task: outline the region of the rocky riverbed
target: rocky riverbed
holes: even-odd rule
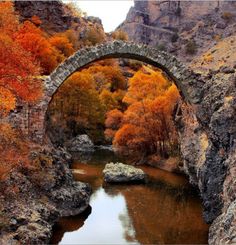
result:
[[[85,210],[88,206],[91,190],[90,185],[80,182],[74,181],[69,166],[71,162],[71,156],[62,148],[56,150],[45,147],[43,150],[32,152],[33,161],[37,159],[36,169],[25,169],[23,168],[15,170],[1,186],[0,206],[1,208],[1,223],[0,244],[43,244],[48,243],[52,234],[52,225],[62,216],[76,215]]]

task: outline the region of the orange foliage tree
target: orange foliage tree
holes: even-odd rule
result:
[[[0,2],[0,11],[1,13],[0,22],[0,84],[1,112],[7,112],[13,109],[16,103],[16,98],[29,102],[33,102],[37,100],[41,94],[41,84],[37,80],[37,76],[39,75],[40,71],[38,64],[32,55],[23,48],[20,44],[15,41],[15,33],[19,24],[18,17],[14,12],[13,6],[11,2]],[[14,29],[14,33],[10,32]]]
[[[0,27],[1,33],[5,32],[4,33],[9,36],[12,37],[17,30],[18,28],[19,23],[18,16],[15,14],[14,9],[13,3],[9,1],[5,1],[0,3]]]
[[[121,127],[122,120],[123,118],[123,114],[120,110],[116,109],[112,110],[111,110],[107,113],[105,123],[106,128],[105,133],[106,138],[109,140],[113,139],[117,130]]]
[[[19,25],[18,16],[15,14],[12,2],[0,2],[0,119],[7,116],[10,111],[15,109],[16,104],[18,100],[29,103],[33,103],[37,101],[42,93],[42,86],[37,78],[40,73],[40,68],[38,63],[34,56],[19,43],[16,39],[16,34],[19,29]],[[8,122],[0,122],[0,152],[1,156],[0,165],[0,179],[7,175],[12,168],[21,164],[28,165],[28,146],[21,133],[14,129]]]
[[[12,94],[26,101],[32,102],[38,99],[41,94],[41,84],[37,80],[37,76],[39,75],[40,69],[37,64],[34,58],[17,43],[8,36],[2,33],[0,35],[0,85],[6,89],[10,90]]]
[[[59,35],[54,36],[49,39],[50,44],[58,50],[60,51],[61,55],[64,55],[62,56],[67,57],[73,54],[74,52],[74,50],[72,44],[69,40],[66,35],[61,34]]]
[[[65,140],[75,136],[80,133],[85,133],[89,135],[93,139],[97,137],[99,138],[99,129],[104,123],[104,109],[100,101],[98,92],[96,89],[95,81],[93,77],[90,73],[86,72],[75,72],[72,76],[68,78],[55,95],[53,100],[50,105],[48,113],[50,114],[50,122],[48,123],[53,126],[49,129],[52,131],[54,130],[56,133],[61,132],[62,139],[58,139],[59,142],[54,143],[61,143]]]
[[[0,87],[0,117],[7,115],[12,109],[13,111],[16,105],[16,98],[13,93],[9,90],[3,87]]]
[[[50,74],[55,67],[61,62],[63,61],[64,57],[49,41],[46,36],[46,35],[41,29],[37,27],[30,21],[25,21],[20,27],[18,31],[15,35],[15,40],[26,50],[31,53],[32,56],[39,62],[41,67],[43,68],[43,72],[46,74]]]
[[[84,36],[82,40],[85,46],[86,45],[96,45],[96,44],[104,42],[106,37],[105,38],[105,34],[103,30],[98,25],[94,24],[93,26],[89,26],[86,30],[84,34]]]
[[[18,131],[12,128],[10,124],[6,123],[0,123],[0,150],[1,154],[0,165],[0,180],[3,180],[11,170],[15,167],[19,166],[25,166],[23,167],[29,166],[29,161],[28,157],[29,151],[29,145],[27,142]]]
[[[173,122],[172,115],[174,107],[180,98],[178,91],[175,85],[170,82],[160,71],[154,71],[146,67],[144,67],[131,78],[129,82],[129,88],[123,100],[129,105],[122,117],[122,122],[119,122],[118,127],[113,127],[109,122],[114,120],[114,113],[107,113],[106,124],[107,129],[106,134],[113,139],[113,145],[118,152],[124,155],[131,155],[136,156],[141,161],[148,157],[147,156],[156,154],[162,157],[166,157],[174,152],[178,141],[176,130]]]
[[[116,30],[118,31],[114,31],[112,34],[112,38],[117,40],[128,41],[128,34],[125,32],[121,30]]]
[[[109,60],[110,61],[100,62],[72,75],[61,87],[58,92],[54,97],[52,102],[49,108],[50,120],[49,124],[51,125],[50,130],[54,129],[56,134],[60,135],[66,139],[76,136],[76,134],[87,133],[96,142],[104,142],[104,127],[105,113],[114,109],[122,109],[123,102],[122,101],[125,94],[125,90],[127,82],[116,62]],[[63,140],[59,139],[60,143]]]

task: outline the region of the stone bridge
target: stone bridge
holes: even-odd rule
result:
[[[117,41],[83,49],[78,51],[55,69],[55,70],[45,81],[45,94],[41,102],[28,111],[28,122],[26,127],[33,139],[38,142],[42,142],[45,132],[45,117],[48,106],[56,91],[67,78],[76,71],[93,62],[108,58],[128,58],[138,60],[162,69],[176,84],[183,98],[191,108],[186,118],[183,112],[181,121],[182,123],[179,131],[180,137],[180,146],[185,172],[190,176],[190,181],[199,187],[204,205],[204,216],[207,221],[211,222],[216,219],[211,228],[209,238],[212,244],[224,244],[232,239],[236,237],[236,225],[229,225],[233,222],[236,224],[236,179],[235,175],[236,167],[236,119],[235,115],[236,111],[236,67],[228,69],[220,69],[213,73],[210,70],[204,77],[200,74],[196,74],[190,69],[186,67],[174,57],[164,52],[153,49],[144,45],[139,45],[132,43]],[[222,243],[216,240],[221,237]]]
[[[184,100],[192,104],[200,103],[201,97],[202,80],[199,75],[196,74],[185,66],[174,57],[162,51],[157,50],[144,45],[139,45],[134,43],[118,41],[114,41],[112,42],[106,43],[92,47],[85,48],[78,51],[67,59],[54,70],[49,77],[45,79],[45,94],[40,104],[36,107],[31,109],[29,121],[30,120],[34,121],[30,125],[30,133],[32,134],[32,138],[38,141],[42,141],[45,131],[45,115],[49,104],[54,94],[66,79],[75,72],[87,65],[93,62],[109,58],[126,58],[138,60],[154,66],[163,70],[176,84]]]

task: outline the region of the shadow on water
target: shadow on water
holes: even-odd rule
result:
[[[57,232],[54,232],[53,239],[53,244],[57,244],[61,241],[63,237],[66,232],[72,232],[77,230],[81,228],[84,224],[84,222],[88,217],[91,213],[92,210],[90,206],[82,213],[83,214],[67,217],[65,217],[61,218],[59,222],[55,224],[54,229]]]
[[[207,244],[208,225],[205,224],[202,218],[202,210],[200,200],[197,192],[188,182],[186,177],[150,167],[142,166],[141,168],[148,174],[148,180],[146,184],[134,185],[108,185],[103,183],[102,172],[106,163],[111,161],[115,162],[120,160],[111,151],[103,150],[98,150],[91,155],[85,158],[77,155],[72,166],[75,180],[84,181],[90,183],[93,189],[93,193],[91,197],[90,204],[92,211],[90,216],[88,212],[80,215],[67,218],[62,218],[54,228],[52,243],[69,244]]]

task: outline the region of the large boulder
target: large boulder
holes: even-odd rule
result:
[[[94,150],[94,145],[92,141],[91,140],[88,135],[84,134],[82,135],[78,135],[67,143],[66,146],[69,151],[74,152],[93,152]]]
[[[104,171],[103,169],[104,178],[105,182],[112,182],[116,183],[127,182],[145,182],[146,178],[146,174],[140,169],[133,166],[128,165],[121,163],[111,163],[113,162],[106,164]]]

